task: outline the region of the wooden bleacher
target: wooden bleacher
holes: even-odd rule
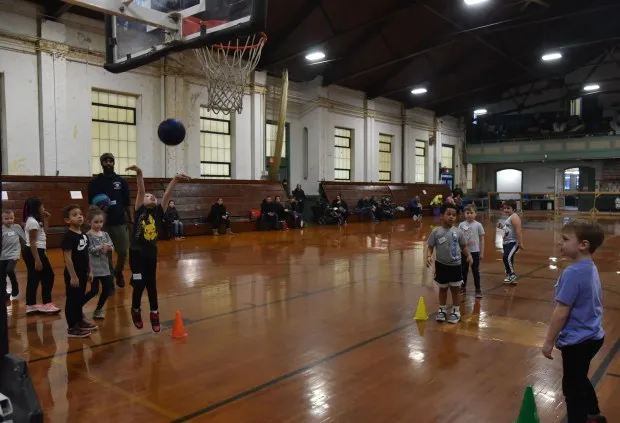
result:
[[[223,197],[228,210],[231,215],[232,231],[237,232],[256,230],[256,223],[250,221],[250,210],[259,208],[264,197],[268,195],[285,197],[285,192],[280,182],[274,181],[234,180],[213,180],[197,179],[187,183],[178,183],[172,197],[175,202],[185,228],[186,235],[199,235],[211,233],[211,225],[205,222],[211,207],[218,197]],[[87,194],[90,177],[17,176],[9,176],[3,175],[2,190],[7,193],[8,199],[3,201],[3,209],[10,209],[15,212],[16,222],[21,223],[23,206],[26,199],[30,197],[39,197],[51,215],[49,222],[48,239],[48,248],[56,248],[60,246],[62,235],[66,230],[62,212],[63,208],[70,203],[79,203],[85,212],[88,206]],[[145,189],[161,200],[165,189],[170,180],[161,178],[145,178]],[[137,190],[134,178],[127,178],[130,189],[130,198],[133,204]],[[83,199],[71,199],[71,191],[80,191]]]
[[[445,199],[450,193],[449,186],[444,184],[427,184],[417,183],[413,184],[397,183],[391,183],[375,184],[352,182],[339,182],[321,181],[322,191],[330,203],[340,194],[349,207],[350,211],[355,210],[358,200],[365,196],[381,198],[387,196],[392,197],[393,204],[396,206],[406,206],[409,200],[419,196],[423,207],[423,212],[429,214],[432,212],[430,205],[431,200],[438,194],[442,194]],[[355,214],[348,221],[355,221],[359,219]],[[411,213],[405,213],[405,215],[410,217]],[[397,217],[404,214],[398,212]]]

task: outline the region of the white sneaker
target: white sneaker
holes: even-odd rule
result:
[[[461,318],[460,312],[454,311],[449,315],[447,322],[451,324],[455,324],[459,322]]]
[[[447,317],[447,315],[445,311],[445,309],[440,308],[436,316],[436,321],[439,322],[445,322]]]

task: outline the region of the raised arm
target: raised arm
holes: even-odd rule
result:
[[[138,210],[142,206],[144,202],[145,188],[142,170],[136,164],[127,168],[126,170],[136,171],[137,194],[136,199],[134,206],[134,210]]]
[[[165,213],[166,209],[167,211],[169,201],[171,199],[174,188],[179,181],[188,181],[192,179],[184,174],[177,174],[171,181],[168,185],[164,193],[162,200],[162,207]]]

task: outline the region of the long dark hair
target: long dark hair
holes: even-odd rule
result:
[[[29,217],[33,217],[38,222],[42,224],[44,223],[42,215],[41,217],[40,209],[42,205],[42,201],[37,197],[31,197],[26,200],[24,205],[22,218],[24,223]]]

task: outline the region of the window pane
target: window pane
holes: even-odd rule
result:
[[[208,111],[205,107],[200,107],[200,128],[201,132],[200,141],[201,169],[201,176],[205,178],[230,178],[231,143],[230,122],[231,116],[212,111]]]
[[[117,156],[117,168],[120,169],[119,173],[123,174],[126,167],[137,162],[136,142],[137,138],[135,119],[137,99],[129,95],[93,90],[91,96],[92,102],[100,105],[92,105],[92,148],[93,162],[93,170],[99,169],[98,156],[103,153],[109,152]]]

